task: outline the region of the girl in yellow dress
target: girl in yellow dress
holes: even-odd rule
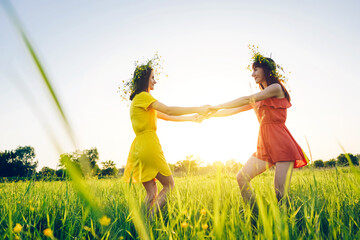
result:
[[[170,121],[201,121],[200,113],[204,115],[208,113],[208,106],[196,107],[170,107],[156,100],[150,93],[156,83],[153,69],[151,62],[146,65],[137,66],[134,73],[130,88],[131,93],[130,98],[131,102],[130,111],[130,115],[132,126],[136,136],[131,146],[124,174],[124,180],[128,182],[141,182],[145,188],[147,193],[145,201],[149,209],[155,204],[156,208],[153,209],[152,213],[161,208],[166,202],[166,196],[170,189],[174,188],[174,182],[172,174],[164,156],[156,131],[157,127],[157,118]],[[159,195],[158,193],[155,178],[164,186]],[[187,114],[192,114],[194,115],[182,116]]]

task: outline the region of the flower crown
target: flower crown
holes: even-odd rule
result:
[[[133,94],[138,88],[138,83],[139,81],[147,72],[150,69],[154,70],[154,74],[156,79],[158,79],[160,74],[160,69],[164,69],[161,66],[161,55],[160,57],[157,51],[152,59],[148,59],[144,62],[136,61],[134,65],[135,65],[135,70],[133,76],[128,80],[122,80],[121,86],[118,87],[120,95],[123,101],[128,101],[131,94]]]
[[[274,77],[279,79],[279,81],[283,83],[287,83],[288,79],[285,75],[285,71],[281,65],[277,64],[270,58],[264,57],[259,51],[259,47],[254,45],[248,45],[249,48],[252,53],[251,62],[248,66],[247,69],[251,71],[252,71],[252,64],[255,63],[259,63],[263,65],[266,65],[270,70],[270,76],[274,76]],[[280,73],[280,69],[284,73],[282,74]]]

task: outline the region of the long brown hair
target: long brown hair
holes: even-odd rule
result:
[[[149,87],[149,80],[151,73],[153,70],[152,68],[148,67],[147,67],[139,73],[140,72],[138,72],[140,68],[135,69],[134,74],[134,90],[131,94],[130,97],[131,102],[135,96],[139,93],[144,92],[142,91],[147,91]]]
[[[255,62],[251,65],[254,70],[257,66],[258,67],[263,69],[265,78],[268,86],[272,84],[277,83],[281,86],[286,98],[290,103],[291,99],[290,96],[288,92],[281,81],[280,81],[278,77],[274,76],[276,75],[274,73],[273,75],[274,69],[270,69],[270,68],[264,61],[262,62]],[[265,58],[269,61],[275,64],[271,64],[275,66],[277,66],[276,65],[273,59],[269,58]],[[259,82],[259,86],[262,91],[264,88],[264,86],[260,83]]]

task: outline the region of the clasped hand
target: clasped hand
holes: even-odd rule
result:
[[[213,106],[209,105],[203,105],[205,106],[201,106],[198,112],[199,113],[195,115],[195,117],[194,121],[200,123],[205,119],[209,119],[212,115],[216,113],[219,109]]]

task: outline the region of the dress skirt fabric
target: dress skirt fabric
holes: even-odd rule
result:
[[[169,176],[172,174],[164,156],[156,131],[156,122],[157,118],[155,109],[149,108],[150,104],[156,101],[148,92],[143,92],[136,95],[133,100],[130,109],[130,116],[134,132],[135,132],[136,136],[131,146],[128,157],[124,173],[124,181],[129,182],[145,182],[153,180],[159,172],[160,173],[165,176]]]
[[[257,150],[253,155],[255,157],[273,164],[277,162],[285,162],[294,161],[294,168],[298,168],[307,165],[308,159],[301,148],[295,140],[288,129],[285,125],[287,114],[287,110],[291,105],[286,98],[270,98],[256,103],[254,109],[260,124],[258,141],[257,144]]]

